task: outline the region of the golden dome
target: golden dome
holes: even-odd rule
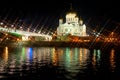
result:
[[[69,11],[68,10],[66,14],[77,14],[77,13],[73,8],[71,3],[71,5]]]

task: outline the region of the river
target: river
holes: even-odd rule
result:
[[[120,54],[119,49],[113,48],[104,49],[100,48],[94,48],[90,49],[79,47],[21,47],[9,47],[5,46],[7,47],[0,47],[0,79],[8,80],[6,79],[27,80],[25,79],[34,80],[98,80],[98,79],[102,80],[107,79],[112,80],[116,80],[120,79],[119,77],[120,71]]]

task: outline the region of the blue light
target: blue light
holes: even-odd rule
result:
[[[29,55],[29,59],[32,60],[33,58],[33,48],[29,48],[28,51]]]

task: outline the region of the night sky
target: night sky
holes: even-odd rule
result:
[[[118,23],[119,25],[120,19],[120,13],[119,8],[120,6],[118,1],[112,0],[54,0],[56,1],[50,0],[14,0],[16,1],[8,0],[3,0],[2,2],[1,0],[0,11],[1,9],[0,14],[1,19],[9,20],[11,21],[15,21],[17,19],[29,25],[32,24],[34,28],[38,23],[41,26],[47,27],[49,29],[56,29],[56,28],[58,24],[58,20],[60,17],[64,17],[65,13],[69,10],[71,2],[73,7],[73,8],[78,14],[78,16],[81,16],[84,21],[84,23],[92,28],[96,28],[96,26],[99,26],[101,29],[108,20],[110,21],[109,24],[113,23],[112,25],[108,25],[111,26],[108,28],[113,29]]]

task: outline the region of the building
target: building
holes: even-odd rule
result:
[[[64,19],[59,19],[59,26],[57,28],[57,35],[59,36],[63,36],[69,34],[75,36],[86,36],[87,35],[86,32],[86,26],[87,25],[83,24],[83,20],[80,18],[79,20],[79,17],[78,17],[76,12],[72,10],[74,9],[70,8],[70,11],[67,13],[65,18],[66,18],[64,23],[63,20]]]

